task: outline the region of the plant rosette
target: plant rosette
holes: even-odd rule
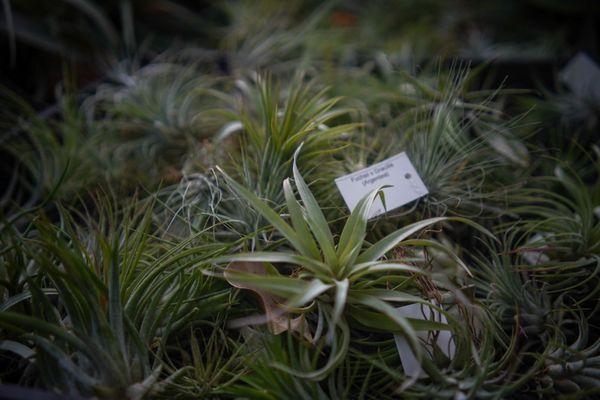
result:
[[[312,342],[320,344],[321,338],[330,348],[328,359],[323,366],[311,371],[299,371],[280,364],[275,366],[301,378],[320,380],[327,376],[344,358],[349,348],[350,338],[349,321],[358,322],[362,327],[401,335],[407,342],[416,360],[427,371],[429,362],[425,356],[417,331],[457,331],[466,329],[455,317],[437,305],[420,297],[421,290],[415,283],[415,276],[428,276],[428,271],[418,265],[426,260],[421,257],[404,256],[391,260],[385,259],[385,255],[399,245],[408,250],[429,248],[445,252],[461,267],[468,271],[467,265],[446,246],[434,240],[411,238],[414,234],[442,221],[458,221],[469,225],[492,238],[491,233],[476,223],[462,217],[440,217],[423,220],[398,229],[373,244],[365,240],[370,209],[377,196],[382,196],[382,188],[374,190],[361,199],[347,219],[337,242],[318,203],[298,170],[296,160],[301,147],[295,151],[293,163],[293,177],[302,205],[297,199],[289,178],[282,183],[291,225],[253,193],[219,169],[232,189],[255,209],[279,232],[294,251],[259,251],[222,256],[211,260],[214,265],[230,264],[224,275],[234,286],[248,288],[256,292],[269,293],[284,300],[284,309],[292,309],[298,312],[316,307],[319,315]],[[407,317],[397,308],[411,304],[420,304],[444,316],[448,321]],[[265,273],[257,273],[231,266],[234,263],[263,263]],[[276,267],[277,264],[292,265],[299,267],[299,272],[292,275],[282,275]],[[327,325],[327,335],[323,334]]]

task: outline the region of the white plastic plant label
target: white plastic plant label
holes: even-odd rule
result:
[[[380,198],[376,199],[370,212],[370,218],[377,216],[411,202],[427,194],[427,189],[405,152],[397,155],[358,171],[337,178],[335,182],[342,195],[347,206],[352,211],[360,200],[371,191],[385,185],[391,186],[384,189],[386,209]]]
[[[584,53],[580,52],[570,60],[560,73],[560,78],[571,90],[575,95],[586,98],[600,99],[600,67],[588,56]]]
[[[407,376],[417,378],[425,374],[420,364],[405,338],[399,335],[394,335],[396,345],[402,365]],[[402,317],[415,319],[432,320],[443,323],[447,323],[446,317],[435,309],[421,304],[416,303],[397,308]],[[445,355],[452,360],[456,351],[454,340],[450,331],[446,330],[437,331],[436,344]],[[431,331],[417,331],[417,337],[425,341],[427,341]]]

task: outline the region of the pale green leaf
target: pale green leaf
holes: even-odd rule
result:
[[[301,266],[317,275],[329,276],[329,270],[327,265],[317,260],[299,255],[283,252],[254,252],[250,253],[242,253],[222,256],[210,260],[211,263],[216,264],[239,261],[256,262],[281,263],[287,263]]]
[[[217,170],[224,176],[228,183],[235,191],[239,195],[245,200],[249,202],[251,206],[257,210],[263,217],[289,241],[292,246],[300,252],[303,248],[302,243],[297,234],[277,213],[268,206],[253,193],[249,190],[238,183],[230,177],[221,169],[217,166]]]
[[[320,259],[320,253],[316,243],[305,221],[301,207],[296,198],[288,178],[284,180],[283,185],[284,193],[289,213],[292,220],[293,227],[297,231],[299,240],[302,246],[302,250],[301,253],[306,256],[316,259]]]
[[[294,155],[293,168],[293,172],[295,183],[306,210],[307,221],[315,237],[321,248],[326,263],[333,267],[338,264],[335,253],[333,236],[331,232],[327,221],[319,205],[298,170],[296,161],[302,146],[300,144]]]

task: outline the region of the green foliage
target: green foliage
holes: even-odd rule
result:
[[[570,50],[566,38],[591,36],[586,32],[596,8],[581,2],[405,1],[380,2],[248,1],[215,2],[70,0],[47,3],[5,0],[0,21],[9,59],[3,71],[0,119],[0,162],[5,173],[0,201],[0,381],[67,395],[120,399],[160,398],[345,399],[483,399],[594,398],[599,392],[600,152],[597,145],[597,100],[561,89],[546,89],[537,79],[560,81],[553,69]],[[383,198],[383,187],[368,194],[351,213],[344,206],[333,179],[405,151],[429,190],[428,196],[370,220],[371,203]],[[402,308],[417,305],[423,318],[407,317]],[[515,89],[531,68],[533,76],[527,90]],[[413,355],[421,372],[409,369],[407,354]]]
[[[428,188],[429,194],[416,204],[415,208],[422,212],[411,215],[436,216],[450,214],[466,215],[497,214],[505,208],[504,197],[514,192],[513,186],[503,183],[496,173],[503,168],[526,168],[529,164],[529,152],[513,131],[519,120],[508,120],[503,113],[501,99],[504,90],[472,90],[473,83],[478,77],[478,71],[459,66],[443,72],[429,68],[414,76],[397,67],[383,55],[376,59],[380,76],[371,71],[347,72],[348,76],[341,75],[333,78],[343,94],[353,98],[353,105],[364,114],[366,129],[357,146],[345,154],[342,173],[348,173],[404,151],[406,152]],[[350,84],[340,84],[349,80]]]
[[[105,139],[109,138],[115,145],[107,166],[126,166],[128,176],[139,176],[142,170],[149,176],[148,185],[156,185],[155,181],[162,180],[171,183],[178,180],[179,176],[171,178],[167,175],[169,171],[179,172],[185,160],[180,155],[191,155],[202,148],[202,143],[215,134],[223,123],[222,119],[213,111],[229,98],[219,90],[223,80],[204,72],[194,64],[180,63],[168,56],[157,57],[151,64],[131,72],[121,66],[111,71],[111,81],[98,86],[93,96],[88,97],[83,107],[89,120],[97,121],[99,116],[103,116],[101,122],[97,123]]]
[[[412,235],[432,225],[443,221],[456,220],[472,225],[484,233],[491,235],[483,228],[463,218],[437,218],[426,220],[401,228],[364,249],[369,210],[380,191],[375,190],[361,200],[348,218],[336,244],[328,224],[316,200],[295,165],[300,147],[294,157],[294,181],[302,202],[298,202],[289,180],[283,181],[287,207],[292,223],[292,227],[250,191],[224,175],[236,192],[256,209],[286,240],[296,252],[258,252],[237,254],[214,259],[214,263],[237,261],[292,264],[301,268],[291,277],[274,272],[269,276],[260,276],[234,271],[230,272],[236,281],[276,294],[286,299],[285,308],[312,308],[315,303],[321,304],[330,331],[325,340],[331,342],[330,357],[323,367],[315,371],[294,371],[299,377],[321,380],[340,363],[348,350],[349,342],[349,328],[347,321],[352,319],[371,329],[386,327],[405,336],[420,359],[421,351],[415,331],[419,329],[452,329],[442,323],[426,321],[412,322],[400,314],[391,304],[421,303],[437,309],[438,307],[408,291],[388,290],[376,284],[382,277],[386,277],[401,287],[409,287],[416,275],[427,274],[426,270],[416,267],[415,257],[400,257],[389,260],[382,259],[388,252],[398,246],[403,246],[410,255],[413,247],[426,248],[437,248],[452,254],[451,250],[436,242],[424,239],[407,239]],[[466,268],[460,259],[455,257],[455,262]],[[284,370],[291,371],[289,367],[280,366]]]
[[[311,344],[296,340],[290,333],[277,336],[260,336],[260,342],[263,348],[256,361],[249,365],[250,373],[241,377],[240,383],[231,387],[227,392],[237,396],[253,399],[339,399],[356,398],[363,399],[390,398],[389,393],[398,382],[385,373],[374,364],[365,361],[364,354],[350,352],[343,362],[324,380],[320,382],[303,379],[285,371],[272,367],[274,362],[281,365],[290,365],[297,369],[305,368],[309,362],[303,361],[309,358],[311,354]]]
[[[567,395],[577,398],[593,397],[600,392],[600,382],[598,377],[600,357],[600,339],[590,344],[587,321],[579,316],[575,315],[572,321],[565,319],[564,324],[575,324],[578,335],[575,341],[571,343],[567,342],[564,332],[569,330],[558,330],[556,336],[549,346],[548,355],[545,361],[545,368],[537,378],[540,393],[546,396],[554,396]]]
[[[249,88],[246,83],[241,83],[243,96],[238,110],[231,114],[233,124],[237,124],[243,135],[240,139],[241,153],[241,162],[237,163],[237,174],[241,177],[244,184],[262,197],[279,205],[284,200],[280,184],[291,172],[291,160],[300,143],[304,143],[304,153],[297,161],[308,170],[319,168],[328,168],[326,155],[334,154],[342,150],[342,142],[361,124],[337,122],[349,113],[349,109],[338,105],[340,97],[326,98],[327,89],[317,89],[314,82],[307,82],[301,75],[294,78],[293,82],[285,92],[268,76],[259,78]]]
[[[58,117],[51,115],[39,115],[25,100],[4,88],[2,101],[7,106],[3,111],[3,120],[8,128],[2,132],[1,150],[8,156],[12,157],[15,167],[12,171],[12,182],[2,200],[7,212],[15,210],[20,206],[27,208],[38,205],[52,192],[55,198],[64,199],[79,195],[85,190],[91,188],[101,180],[101,159],[102,149],[108,144],[100,142],[100,137],[94,129],[86,124],[84,116],[72,95],[64,94],[60,96],[60,102],[57,106]]]
[[[0,323],[12,342],[18,341],[30,349],[29,379],[47,386],[54,386],[66,393],[82,393],[104,397],[120,397],[139,398],[153,390],[158,382],[170,378],[162,373],[164,368],[161,358],[170,334],[228,308],[229,290],[218,291],[211,280],[196,272],[190,272],[189,268],[222,251],[223,246],[219,244],[188,248],[185,242],[175,245],[151,241],[151,207],[125,208],[119,212],[111,212],[111,202],[104,199],[101,204],[105,210],[94,223],[90,215],[79,215],[61,211],[61,225],[55,226],[42,215],[35,218],[28,233],[22,240],[23,256],[27,256],[27,271],[21,271],[22,291],[17,294],[6,293],[2,299]],[[73,220],[83,216],[87,225],[80,227]],[[16,269],[18,265],[6,270]]]

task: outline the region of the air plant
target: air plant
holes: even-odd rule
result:
[[[317,82],[305,80],[304,75],[297,75],[285,92],[270,76],[258,77],[255,83],[239,82],[243,96],[236,111],[229,114],[232,121],[222,133],[232,135],[236,130],[240,131],[241,161],[236,163],[237,175],[241,177],[245,185],[252,188],[260,196],[277,204],[283,202],[283,192],[279,184],[291,171],[291,160],[299,143],[304,143],[304,152],[297,161],[309,172],[318,166],[324,169],[329,165],[327,156],[338,153],[344,147],[343,139],[348,138],[361,123],[347,122],[347,117],[351,109],[339,105],[341,97],[327,97],[328,88],[319,88]],[[323,178],[328,177],[321,171]],[[236,124],[234,130],[232,124]]]
[[[221,42],[219,46],[224,52],[226,57],[226,69],[236,76],[244,75],[244,71],[257,71],[267,67],[274,72],[293,71],[301,63],[304,57],[308,63],[311,57],[305,57],[305,53],[311,52],[309,46],[311,36],[315,35],[318,25],[326,18],[334,2],[327,2],[311,11],[303,10],[302,2],[292,1],[285,4],[279,4],[268,0],[255,2],[223,3],[220,7],[229,18],[228,26],[224,34],[220,34]],[[215,31],[222,32],[222,28],[215,27]]]
[[[566,318],[557,325],[555,336],[548,346],[541,358],[544,362],[544,368],[540,370],[536,377],[539,393],[545,396],[558,396],[565,395],[577,398],[590,398],[600,393],[599,367],[600,363],[600,338],[590,338],[587,319],[583,314],[577,315],[576,310],[571,318]],[[575,341],[570,343],[567,334],[571,329],[567,325],[575,325],[577,334]]]
[[[161,388],[155,392],[158,398],[193,398],[222,395],[229,392],[231,386],[248,372],[250,361],[255,355],[256,351],[248,350],[238,335],[230,336],[221,326],[223,318],[217,317],[214,322],[205,326],[201,323],[191,327],[190,331],[178,336],[178,340],[171,340],[164,353],[164,363],[167,374],[171,374],[171,377],[160,384]]]
[[[260,197],[276,205],[282,204],[285,197],[279,183],[291,173],[293,153],[301,142],[305,142],[305,151],[297,161],[308,171],[318,170],[326,188],[331,189],[330,177],[325,171],[335,162],[330,155],[340,152],[345,146],[343,139],[349,137],[360,124],[351,122],[345,124],[344,119],[350,110],[337,105],[341,98],[327,98],[325,87],[319,90],[301,76],[297,76],[287,92],[283,92],[269,76],[259,78],[250,87],[246,81],[237,82],[242,90],[241,100],[234,111],[224,110],[230,120],[216,137],[214,146],[228,146],[232,140],[239,143],[239,150],[232,150],[230,159],[223,158],[224,168],[229,171]],[[226,186],[218,185],[220,202],[216,210],[206,210],[220,220],[225,220],[232,225],[231,229],[245,235],[262,227],[262,218],[253,210],[241,205]]]
[[[420,200],[414,208],[422,212],[417,215],[434,216],[449,214],[472,216],[484,214],[497,214],[505,208],[503,197],[515,189],[497,178],[497,173],[503,166],[510,165],[522,168],[528,165],[528,151],[514,132],[518,119],[511,121],[504,118],[501,100],[503,91],[469,90],[477,73],[461,66],[455,67],[444,75],[423,72],[415,76],[403,70],[396,70],[387,58],[383,56],[376,60],[382,76],[362,72],[350,79],[354,84],[340,86],[343,94],[350,96],[355,100],[351,104],[364,115],[366,130],[346,155],[340,174],[347,173],[396,154],[405,151],[429,190],[429,195]],[[407,214],[413,209],[404,208],[399,213]],[[366,92],[362,88],[379,88]]]
[[[598,274],[600,270],[598,251],[600,244],[600,220],[597,215],[598,191],[597,161],[586,175],[588,183],[572,170],[559,165],[555,166],[554,177],[543,177],[532,180],[532,187],[524,189],[521,195],[514,196],[515,206],[511,208],[517,216],[521,216],[520,221],[503,223],[499,228],[506,229],[511,226],[519,232],[519,246],[514,251],[525,255],[520,269],[528,274],[531,280],[543,283],[545,291],[555,299],[563,296],[566,292],[573,305],[579,307],[595,298],[598,291]]]
[[[29,258],[28,267],[22,292],[2,299],[0,318],[1,334],[4,340],[28,350],[28,365],[23,376],[24,381],[37,382],[65,393],[115,397],[141,398],[158,387],[157,383],[176,375],[176,371],[165,377],[162,358],[166,342],[173,333],[227,308],[229,293],[227,289],[216,289],[210,279],[186,269],[224,250],[220,244],[186,248],[186,242],[171,246],[167,243],[154,243],[150,237],[152,207],[125,209],[123,213],[111,213],[110,202],[106,199],[99,203],[105,211],[98,218],[97,225],[91,222],[81,230],[73,219],[83,217],[90,222],[90,217],[61,211],[62,227],[52,225],[42,214],[36,218],[29,233],[23,240],[28,245],[24,252]]]
[[[538,246],[543,243],[544,247],[543,251],[551,257],[558,260],[576,260],[582,258],[593,258],[600,248],[600,219],[597,214],[597,205],[600,199],[597,188],[600,170],[592,177],[593,181],[588,185],[577,175],[556,164],[553,177],[541,178],[542,183],[556,184],[562,193],[558,193],[546,187],[532,188],[524,191],[523,196],[515,198],[515,202],[521,202],[514,207],[514,213],[530,216],[519,224],[525,235],[530,236],[537,233],[541,236],[534,245]],[[596,162],[596,169],[600,164]]]
[[[186,158],[194,157],[210,164],[213,157],[210,151],[210,141],[224,121],[215,110],[229,101],[229,97],[221,90],[225,81],[203,71],[197,65],[176,63],[167,56],[162,56],[147,65],[132,72],[116,68],[105,83],[98,85],[94,94],[86,99],[83,105],[88,120],[100,130],[103,136],[115,143],[108,166],[126,167],[128,173],[125,177],[144,177],[148,185],[160,181],[172,184],[180,179]]]
[[[498,325],[494,330],[500,342],[507,343],[510,337],[516,334],[523,337],[527,342],[527,346],[531,346],[538,342],[547,343],[552,333],[548,328],[553,322],[556,312],[563,304],[554,304],[550,296],[546,285],[529,277],[526,269],[521,267],[523,259],[515,247],[516,232],[512,231],[505,236],[503,246],[497,246],[490,244],[485,244],[486,252],[479,255],[474,255],[475,263],[474,271],[477,296],[484,304]]]
[[[268,76],[257,76],[255,83],[240,79],[237,83],[241,94],[237,97],[230,96],[231,106],[217,111],[225,122],[217,134],[202,145],[202,159],[222,160],[224,167],[262,198],[276,205],[284,203],[284,194],[279,183],[291,173],[291,159],[299,143],[304,142],[306,151],[297,161],[308,171],[314,171],[318,169],[324,191],[331,191],[331,178],[325,171],[336,162],[330,155],[340,152],[345,147],[343,139],[350,137],[360,123],[344,122],[350,109],[338,105],[340,98],[327,98],[327,88],[318,89],[316,82],[307,81],[300,74],[285,92]],[[220,183],[218,178],[202,164],[193,162],[196,156],[192,156],[182,172],[183,176],[178,184],[163,190],[161,195],[163,215],[168,221],[172,232],[200,228],[205,224],[216,227],[215,234],[222,238],[227,237],[231,240],[251,234],[263,226],[262,218],[253,210],[243,206],[228,186]]]
[[[249,202],[277,231],[295,251],[291,253],[283,250],[269,251],[259,251],[224,256],[211,261],[216,264],[230,262],[280,263],[295,265],[297,269],[290,276],[272,267],[268,276],[259,276],[237,270],[229,270],[230,280],[273,293],[285,299],[284,310],[305,310],[317,306],[319,310],[319,326],[329,325],[329,333],[321,338],[321,328],[317,328],[313,343],[330,344],[329,357],[323,366],[316,369],[307,370],[305,364],[299,371],[281,364],[277,367],[299,377],[320,380],[326,377],[343,359],[348,351],[350,340],[350,321],[371,329],[382,329],[382,326],[406,337],[420,361],[422,353],[415,331],[419,329],[452,329],[441,322],[408,320],[392,304],[421,303],[438,310],[439,308],[413,291],[407,291],[416,275],[427,275],[427,271],[417,266],[420,260],[418,256],[404,257],[388,260],[382,258],[395,247],[402,246],[410,253],[413,247],[429,247],[446,250],[440,243],[425,239],[407,239],[412,235],[436,223],[454,220],[468,224],[488,234],[485,229],[468,220],[460,218],[435,218],[417,222],[399,229],[364,249],[369,210],[380,191],[375,190],[361,200],[347,220],[341,234],[336,242],[323,213],[296,166],[296,162],[300,149],[295,152],[293,169],[294,181],[302,201],[302,206],[296,198],[289,179],[285,180],[283,184],[287,207],[292,222],[291,226],[249,190],[222,172],[224,176],[239,196]],[[381,280],[392,282],[405,290],[386,289],[379,284]],[[455,262],[466,268],[460,259],[454,257]]]
[[[252,399],[337,399],[354,398],[361,399],[390,398],[395,386],[399,385],[399,380],[382,371],[384,367],[377,365],[378,357],[369,358],[359,351],[351,351],[341,364],[337,366],[327,378],[320,382],[304,379],[282,370],[273,367],[273,363],[300,368],[305,364],[302,360],[304,356],[308,356],[312,353],[310,342],[300,341],[290,332],[276,336],[255,332],[262,349],[258,354],[254,353],[255,361],[249,365],[249,371],[226,391],[230,394]],[[318,359],[313,359],[313,368],[317,367]]]
[[[591,397],[598,395],[598,318],[600,154],[594,141],[598,101],[559,89],[521,107],[514,79],[499,83],[494,73],[504,70],[507,58],[519,63],[534,59],[550,72],[572,32],[554,21],[567,9],[593,23],[590,5],[511,4],[428,1],[360,4],[356,2],[308,2],[238,1],[192,6],[178,0],[101,2],[72,0],[37,6],[34,1],[3,1],[0,22],[10,58],[4,82],[28,100],[2,88],[0,152],[6,174],[0,208],[0,381],[67,395],[106,398],[390,399],[395,398],[467,399]],[[333,179],[405,151],[430,192],[414,202],[369,220],[372,202],[385,200],[382,187],[367,194],[353,211],[344,208]],[[467,61],[435,61],[438,56],[500,57],[500,69],[486,63],[471,68]],[[48,88],[61,79],[53,65],[63,63],[68,75],[47,108]],[[523,21],[517,10],[536,11],[553,31]],[[26,53],[37,61],[27,70],[19,68]],[[27,77],[27,85],[13,85],[11,75]]]
[[[101,143],[96,131],[91,126],[87,126],[80,109],[72,95],[68,93],[60,94],[60,102],[57,106],[57,110],[48,110],[46,114],[36,112],[32,106],[12,92],[3,90],[3,100],[8,106],[3,111],[3,121],[5,128],[1,136],[0,147],[7,156],[5,167],[12,167],[11,183],[2,201],[8,212],[20,208],[26,209],[39,205],[52,193],[54,198],[65,200],[81,194],[100,182],[104,176],[101,170],[102,163],[97,151],[101,147],[109,146],[108,142]]]

